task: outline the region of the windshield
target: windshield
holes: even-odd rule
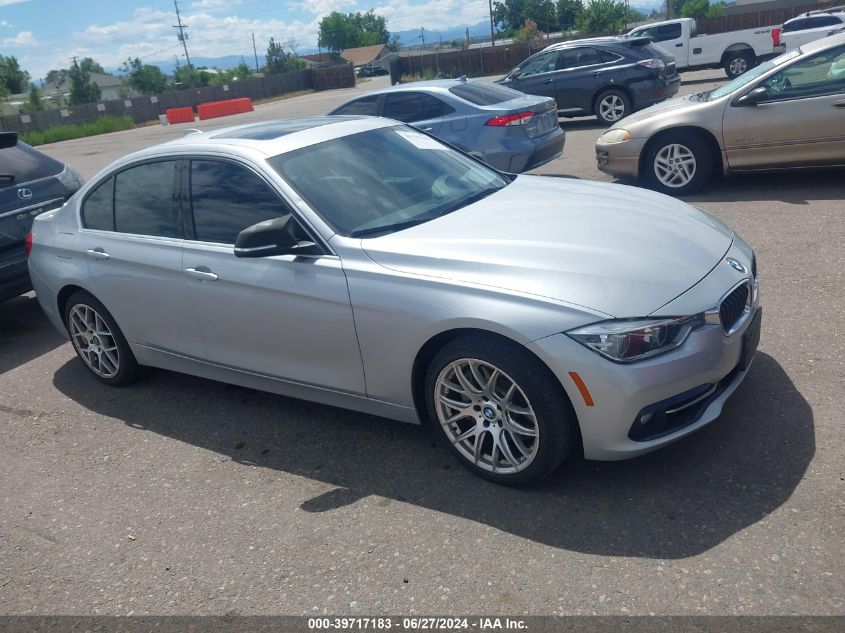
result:
[[[330,140],[271,158],[267,161],[333,229],[342,235],[356,237],[384,234],[412,226],[452,212],[499,190],[510,182],[508,177],[469,158],[421,132],[404,125],[367,131]]]
[[[769,61],[765,62],[743,74],[731,81],[710,92],[707,97],[707,101],[711,101],[726,96],[745,86],[772,69],[796,57],[800,54],[798,50],[793,50]]]

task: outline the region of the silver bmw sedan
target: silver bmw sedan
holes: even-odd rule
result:
[[[190,136],[127,156],[100,172],[62,208],[37,217],[27,243],[31,278],[44,312],[70,339],[85,368],[106,385],[131,383],[141,366],[157,367],[415,423],[429,420],[457,459],[481,476],[504,484],[523,484],[544,477],[575,450],[590,459],[624,459],[668,444],[714,420],[748,371],[759,339],[761,318],[754,252],[733,230],[703,212],[667,196],[624,186],[501,173],[413,128],[377,117],[327,117],[262,123]]]

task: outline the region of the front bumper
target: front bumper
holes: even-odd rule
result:
[[[750,327],[759,327],[759,292],[754,292],[748,315],[737,329],[728,336],[720,323],[706,323],[696,328],[680,347],[651,359],[628,364],[616,363],[604,358],[562,333],[534,341],[527,346],[550,367],[566,390],[578,418],[585,458],[600,460],[620,460],[647,453],[686,436],[716,419],[720,414],[726,401],[746,377],[751,359],[743,354],[749,338],[756,348]],[[584,397],[570,372],[576,372],[592,397]],[[700,289],[693,287],[692,294],[711,294],[711,284],[705,283]],[[646,413],[657,414],[646,422],[646,428],[636,427]],[[720,284],[729,274],[716,271]],[[702,311],[709,309],[702,304]]]
[[[639,162],[642,151],[648,139],[644,138],[633,138],[625,142],[608,144],[596,142],[595,149],[598,170],[619,178],[630,178],[635,179],[639,178]]]

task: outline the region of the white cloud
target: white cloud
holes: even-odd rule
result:
[[[12,26],[10,23],[4,20],[0,20],[0,27],[6,27],[11,28]]]
[[[31,31],[23,31],[18,33],[15,37],[9,38],[2,39],[2,46],[14,47],[35,46],[37,42]]]
[[[351,11],[356,9],[357,0],[301,0],[297,2],[290,3],[291,8],[299,9],[318,16],[324,16],[334,11],[343,12]]]
[[[408,0],[389,0],[386,4],[374,7],[375,14],[384,16],[387,21],[388,29],[392,31],[400,31],[422,27],[434,30],[466,25],[472,25],[489,18],[489,9],[487,0],[430,0],[423,4],[413,4]]]
[[[195,9],[229,7],[235,5],[241,4],[244,0],[200,0],[191,3],[191,7]]]
[[[0,0],[0,7],[14,4],[27,2],[30,0]]]

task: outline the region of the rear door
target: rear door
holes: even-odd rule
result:
[[[845,46],[798,60],[780,71],[749,87],[749,91],[760,86],[767,89],[767,98],[755,106],[741,106],[734,103],[726,108],[723,121],[724,144],[730,168],[739,170],[767,167],[838,164],[845,162]]]
[[[386,94],[384,98],[382,116],[400,121],[421,129],[434,135],[438,134],[443,124],[445,116],[454,112],[454,108],[431,94],[419,92],[400,91]]]
[[[194,357],[203,356],[203,348],[186,295],[187,281],[182,269],[183,228],[178,185],[181,162],[176,160],[158,160],[134,165],[118,172],[94,188],[82,202],[81,218],[83,226],[75,242],[81,253],[87,258],[95,295],[113,315],[129,342]]]
[[[561,69],[558,75],[557,87],[558,91],[557,100],[561,110],[579,110],[587,112],[591,112],[593,108],[593,99],[598,89],[612,81],[609,73],[623,58],[618,55],[587,46],[579,46],[561,51],[561,57],[558,64]]]

